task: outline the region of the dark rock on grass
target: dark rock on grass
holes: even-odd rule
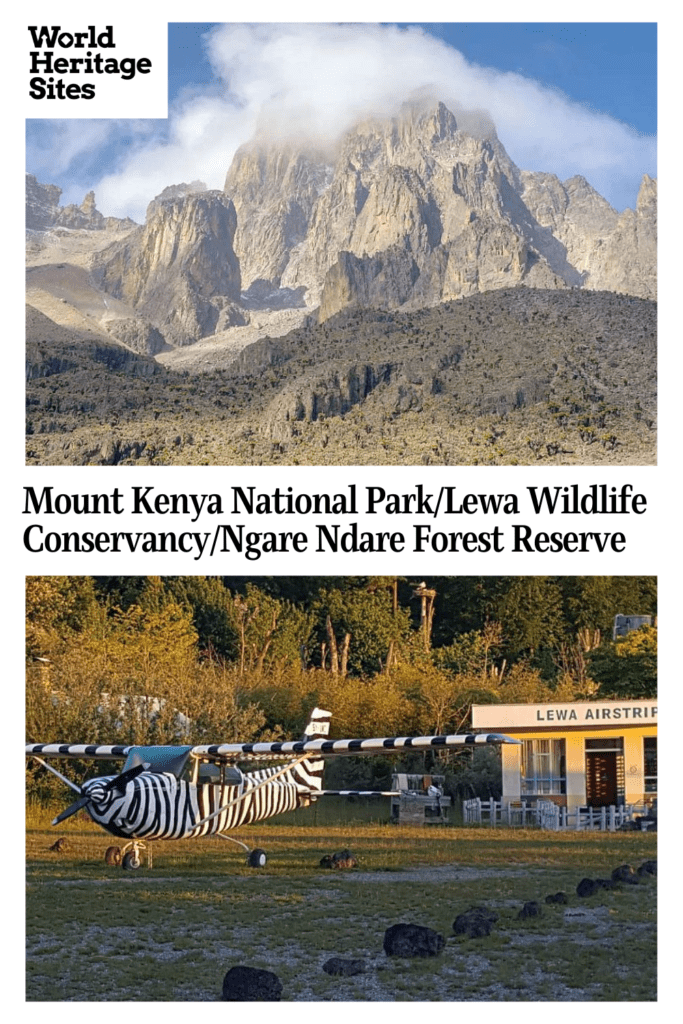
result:
[[[281,1001],[283,986],[277,975],[269,971],[241,965],[231,968],[226,974],[223,982],[222,1001]]]
[[[550,894],[545,897],[545,904],[567,904],[568,900],[567,896],[564,892],[560,891],[554,894]]]
[[[340,870],[353,868],[357,867],[357,859],[347,848],[331,855],[326,855],[321,858],[320,862],[320,866],[326,868]]]
[[[618,889],[619,885],[618,881],[614,879],[596,878],[595,882],[599,889],[608,890]]]
[[[365,972],[365,962],[360,959],[347,959],[339,957],[332,957],[324,963],[322,968],[327,974],[335,976],[354,976]]]
[[[443,935],[427,927],[412,924],[400,923],[388,928],[385,933],[383,947],[386,954],[392,956],[415,957],[430,957],[438,955],[446,944]]]
[[[517,920],[524,920],[536,917],[542,916],[542,909],[540,904],[535,901],[527,901],[517,915]]]
[[[69,845],[66,837],[60,837],[48,848],[52,852],[60,853],[68,850]]]
[[[638,869],[637,873],[640,877],[651,876],[657,876],[657,860],[649,860],[642,863]]]
[[[484,937],[490,934],[492,925],[497,921],[498,917],[497,912],[481,907],[474,907],[460,915],[456,918],[453,924],[453,929],[455,934],[464,934],[471,938]]]
[[[576,892],[579,897],[588,897],[594,895],[600,888],[595,880],[587,878],[583,878],[577,886]]]
[[[611,876],[613,881],[631,884],[638,884],[638,877],[634,869],[631,865],[625,864],[614,869]]]

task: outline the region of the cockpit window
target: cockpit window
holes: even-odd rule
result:
[[[146,770],[156,773],[168,772],[179,778],[184,771],[192,746],[137,746],[131,748],[123,767],[123,771],[141,764],[150,765]]]

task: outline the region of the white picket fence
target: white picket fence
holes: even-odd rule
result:
[[[515,827],[538,827],[549,830],[591,830],[614,831],[626,822],[632,820],[637,813],[643,813],[644,809],[632,805],[595,808],[573,808],[561,807],[550,801],[538,801],[532,802],[521,801],[505,804],[491,800],[487,802],[475,798],[463,801],[463,824],[487,824],[492,827],[502,826]]]

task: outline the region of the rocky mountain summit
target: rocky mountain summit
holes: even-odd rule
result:
[[[551,173],[521,171],[508,155],[486,113],[449,109],[442,103],[406,104],[394,119],[364,121],[345,134],[331,153],[309,145],[255,140],[237,150],[221,190],[208,190],[202,182],[170,186],[148,206],[146,224],[96,253],[91,266],[93,285],[129,306],[130,316],[148,321],[170,346],[184,346],[249,321],[250,309],[303,309],[316,312],[320,323],[348,307],[416,310],[481,292],[512,287],[607,290],[650,299],[656,296],[656,182],[645,176],[635,209],[619,214],[580,175],[563,182]],[[103,227],[91,192],[80,206],[58,207],[59,190],[28,177],[27,224]]]
[[[145,226],[137,229],[122,242],[114,244],[96,256],[92,265],[93,279],[104,292],[124,301],[157,327],[169,343],[179,345],[188,344],[233,324],[245,323],[236,306],[240,296],[240,267],[232,246],[236,225],[235,208],[229,198],[218,190],[179,194],[173,189],[170,193],[153,201],[148,208]]]
[[[347,306],[417,309],[478,292],[519,285],[546,288],[579,287],[619,291],[646,298],[655,297],[656,183],[645,177],[636,210],[620,215],[580,176],[563,183],[553,174],[520,171],[510,159],[486,115],[469,112],[452,113],[441,102],[428,109],[410,104],[392,121],[365,121],[343,137],[332,162],[306,149],[279,148],[255,141],[237,152],[224,184],[239,214],[235,245],[245,288],[284,289],[304,297],[308,308],[320,307],[321,322]]]
[[[27,459],[38,464],[517,464],[544,459],[552,464],[650,464],[656,452],[656,182],[645,175],[634,209],[619,213],[580,175],[563,182],[551,173],[520,170],[508,155],[487,115],[434,103],[406,105],[393,119],[365,119],[326,150],[309,143],[258,138],[237,150],[221,190],[198,181],[170,185],[149,204],[144,226],[101,216],[90,192],[80,205],[60,206],[61,190],[27,175],[27,401]]]
[[[60,205],[62,189],[55,185],[40,184],[34,175],[26,174],[26,227],[28,232],[44,232],[57,228],[99,230],[115,229],[126,230],[136,225],[130,218],[105,217],[97,210],[94,191],[90,191],[80,205],[70,204],[64,207]]]

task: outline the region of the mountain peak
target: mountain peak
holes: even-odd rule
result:
[[[655,294],[656,182],[645,176],[636,209],[619,215],[580,174],[562,182],[552,173],[521,171],[512,163],[486,112],[467,110],[425,94],[411,99],[391,118],[369,117],[344,133],[332,153],[291,137],[283,145],[258,137],[238,150],[227,173],[224,192],[197,191],[198,184],[173,186],[150,204],[147,222],[125,252],[107,255],[102,271],[104,287],[150,317],[170,342],[183,345],[238,321],[241,309],[319,308],[321,320],[350,305],[416,309],[482,292],[519,286],[556,289],[585,287],[619,291],[652,299]],[[52,196],[35,196],[45,204]]]

